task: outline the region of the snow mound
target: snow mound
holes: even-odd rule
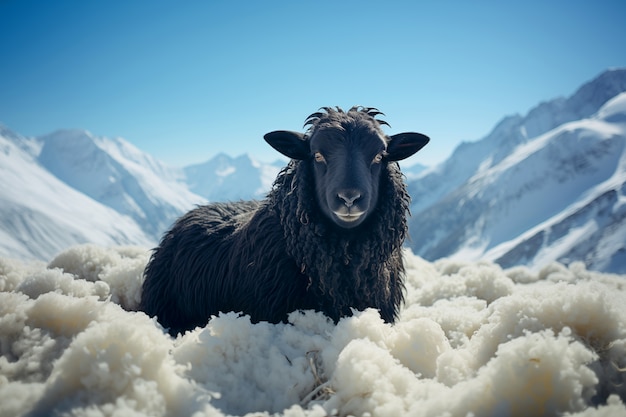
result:
[[[431,264],[407,251],[407,302],[396,325],[385,324],[375,310],[365,310],[334,324],[317,312],[293,312],[288,324],[251,323],[248,317],[229,312],[214,318],[206,325],[173,340],[154,320],[135,310],[141,297],[142,272],[150,252],[136,247],[107,248],[85,245],[70,248],[48,263],[26,263],[0,257],[0,417],[23,415],[111,416],[115,415],[160,416],[283,415],[287,416],[362,415],[380,416],[553,415],[601,416],[626,415],[626,277],[590,272],[579,262],[566,267],[555,262],[538,272],[522,267],[505,270],[493,263],[441,260]]]

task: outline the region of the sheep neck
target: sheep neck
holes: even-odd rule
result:
[[[399,169],[395,163],[386,167],[381,178],[378,204],[363,225],[351,230],[341,229],[323,215],[315,198],[312,172],[306,162],[293,161],[279,175],[270,194],[270,198],[280,219],[285,239],[287,252],[296,262],[301,272],[308,277],[310,290],[329,295],[335,303],[341,304],[341,298],[350,299],[356,291],[366,300],[364,307],[375,305],[392,296],[390,292],[395,292],[403,273],[400,251],[407,232],[406,216],[409,208],[409,198]]]

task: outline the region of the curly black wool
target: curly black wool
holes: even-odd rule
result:
[[[380,132],[380,125],[386,123],[375,118],[380,112],[373,108],[355,107],[346,112],[329,108],[308,117],[304,126],[311,125],[306,134],[278,131],[266,135],[266,141],[285,154],[294,155],[288,165],[279,173],[267,198],[262,201],[246,201],[200,206],[181,217],[165,235],[146,266],[140,309],[153,316],[173,335],[206,324],[211,317],[221,312],[234,311],[249,315],[253,321],[285,322],[289,313],[298,310],[315,309],[336,321],[358,309],[377,308],[386,322],[394,322],[403,301],[403,265],[401,251],[407,232],[407,217],[410,200],[397,161],[413,154],[428,142],[428,137],[415,133],[404,133],[388,137]],[[337,194],[321,194],[316,188],[316,175],[328,175],[326,163],[312,159],[309,142],[318,129],[329,129],[333,136],[320,139],[328,146],[341,148],[348,165],[361,164],[359,170],[348,170],[333,159],[334,168],[342,171],[343,176],[329,177],[333,187],[355,186],[354,178],[358,178],[359,192],[368,194],[369,206],[355,199],[341,200],[343,189]],[[330,218],[338,209],[341,215],[354,212],[359,221]],[[320,208],[329,199],[337,208]],[[367,211],[367,215],[358,214],[354,207]]]
[[[351,314],[351,309],[362,310],[369,307],[378,308],[385,322],[393,322],[403,299],[403,278],[404,268],[401,257],[401,249],[407,233],[407,216],[410,200],[401,173],[396,163],[386,165],[387,172],[381,175],[379,200],[376,208],[363,226],[356,230],[348,232],[338,228],[324,217],[318,208],[310,176],[310,166],[300,161],[292,161],[286,169],[279,175],[269,196],[269,203],[279,217],[284,236],[286,252],[296,263],[309,280],[309,291],[316,294],[320,304],[314,307],[335,320]]]

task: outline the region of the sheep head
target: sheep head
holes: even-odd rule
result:
[[[317,201],[325,216],[338,226],[345,229],[351,229],[361,225],[376,206],[381,175],[387,163],[405,159],[418,151],[428,143],[429,137],[418,133],[404,133],[388,136],[383,133],[380,126],[387,122],[374,118],[382,113],[375,109],[356,106],[345,112],[338,107],[336,109],[325,107],[320,111],[309,116],[305,122],[305,126],[310,126],[306,133],[287,131],[273,131],[263,137],[273,148],[290,158],[312,164]]]

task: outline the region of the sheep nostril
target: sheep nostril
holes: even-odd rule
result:
[[[340,191],[337,195],[344,203],[348,208],[352,206],[353,206],[354,202],[361,197],[361,195],[358,191],[352,190],[348,190],[344,191]]]

